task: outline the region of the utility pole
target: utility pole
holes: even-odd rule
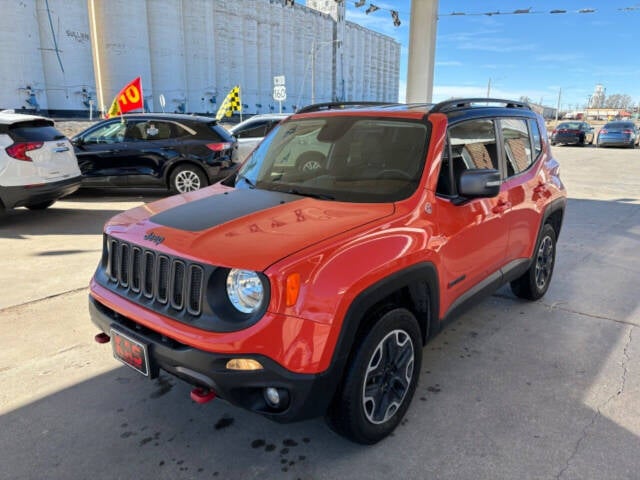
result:
[[[491,78],[489,78],[487,88],[487,98],[490,98],[491,86]]]
[[[560,88],[559,90],[558,97],[556,113],[555,120],[557,123],[559,114],[561,98],[562,89]]]

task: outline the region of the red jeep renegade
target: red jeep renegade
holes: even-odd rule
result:
[[[461,99],[430,105],[325,104],[308,107],[288,118],[268,134],[232,177],[203,190],[167,198],[115,216],[105,227],[103,256],[90,286],[90,314],[99,329],[98,342],[112,341],[114,356],[148,377],[155,378],[161,369],[195,386],[192,399],[203,402],[216,396],[282,423],[326,414],[331,428],[354,441],[371,445],[388,435],[403,418],[412,400],[421,368],[422,348],[428,338],[469,301],[508,282],[516,296],[533,300],[542,297],[549,287],[566,200],[558,163],[552,156],[542,118],[521,102],[489,99]]]

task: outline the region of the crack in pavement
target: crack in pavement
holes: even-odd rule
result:
[[[23,307],[41,302],[63,296],[68,294],[72,294],[81,292],[85,290],[88,290],[88,286],[82,287],[54,294],[41,298],[32,300],[19,304],[14,305],[10,305],[6,307],[0,308],[0,313],[3,313],[18,309]]]
[[[613,400],[623,394],[626,384],[626,379],[628,371],[627,364],[630,359],[628,352],[628,349],[632,340],[632,333],[635,325],[630,325],[626,342],[623,351],[623,359],[621,363],[622,372],[620,382],[620,386],[616,393],[611,395],[600,405],[597,408],[589,423],[585,426],[579,439],[578,439],[570,456],[567,460],[564,466],[556,476],[555,475],[556,480],[560,480],[563,475],[570,468],[571,463],[578,453],[583,442],[587,438],[590,429],[595,423],[598,418],[602,416],[602,410]]]
[[[585,312],[573,309],[569,307],[564,307],[560,306],[561,302],[555,302],[551,304],[540,302],[539,303],[551,310],[558,310],[563,312],[576,314],[590,318],[604,320],[613,322],[632,327],[637,327],[640,326],[626,320],[595,314]],[[491,296],[494,297],[512,301],[514,303],[525,303],[507,294],[496,293]]]

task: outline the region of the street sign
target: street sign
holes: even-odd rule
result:
[[[285,76],[283,75],[279,76],[274,76],[273,78],[273,82],[274,86],[285,86]]]
[[[276,85],[275,87],[274,85],[273,95],[273,99],[280,102],[285,101],[287,97],[286,92],[286,87],[283,85],[280,86]]]

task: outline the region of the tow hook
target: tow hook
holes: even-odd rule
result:
[[[110,342],[110,336],[103,332],[96,335],[95,335],[94,339],[97,343],[102,344],[104,344]]]
[[[199,387],[192,389],[190,395],[191,399],[195,402],[199,404],[204,404],[209,402],[216,397],[216,393],[212,390],[207,389]]]

